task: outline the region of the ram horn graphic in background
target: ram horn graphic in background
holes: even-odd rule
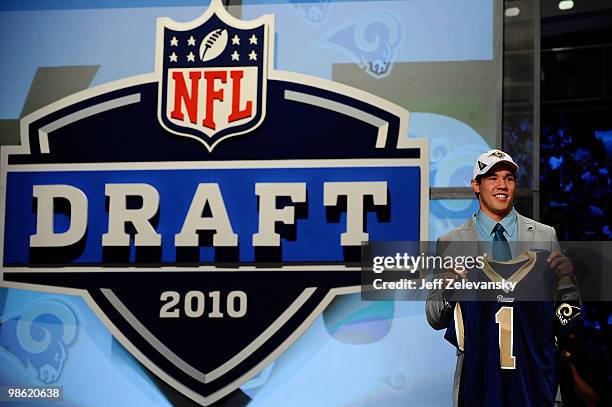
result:
[[[81,296],[115,337],[146,368],[177,391],[204,406],[220,401],[265,369],[300,337],[337,296],[360,293],[360,257],[363,241],[420,241],[428,238],[429,156],[427,140],[408,137],[409,112],[389,101],[337,82],[272,69],[274,30],[272,15],[245,22],[233,17],[215,0],[196,22],[176,23],[166,18],[158,19],[157,70],[154,74],[128,78],[80,92],[33,112],[21,120],[21,145],[2,148],[0,169],[1,263],[0,283],[5,287],[43,290]],[[334,308],[327,316],[331,334],[340,340],[358,343],[380,339],[388,332],[391,307],[353,308],[350,300],[349,307]],[[364,318],[378,320],[376,332],[363,331],[354,323]]]
[[[380,381],[388,386],[388,387],[397,397],[405,400],[408,399],[415,386],[414,373],[413,371],[408,371],[404,372],[395,372],[384,377]]]
[[[14,355],[26,369],[31,368],[36,370],[38,379],[42,382],[48,384],[54,383],[59,380],[66,360],[68,356],[68,348],[74,344],[78,334],[78,321],[73,310],[64,303],[54,300],[47,300],[34,303],[25,308],[21,314],[13,317],[4,317],[0,322],[0,347]]]
[[[313,24],[320,24],[324,22],[326,17],[328,13],[329,5],[332,0],[313,0],[308,2],[304,2],[300,0],[290,0],[294,7],[297,13],[306,21]]]
[[[326,309],[323,313],[323,318],[326,329],[330,336],[344,343],[364,345],[363,344],[373,343],[384,339],[390,331],[393,322],[394,314],[394,302],[390,301],[361,301],[361,294],[352,294],[335,298]]]
[[[383,11],[373,11],[365,14],[357,21],[346,24],[323,37],[317,42],[319,46],[329,47],[343,52],[353,59],[363,69],[374,78],[383,78],[389,75],[392,69],[396,51],[403,41],[403,35],[401,23],[393,14]]]
[[[157,70],[159,77],[158,115],[161,125],[173,134],[192,138],[201,142],[210,151],[223,139],[251,131],[261,124],[265,116],[266,96],[267,60],[268,56],[265,23],[260,20],[246,22],[223,18],[223,14],[212,13],[212,6],[208,12],[192,22],[179,23],[167,18],[158,18],[157,37]]]

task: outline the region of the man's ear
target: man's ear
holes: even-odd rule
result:
[[[471,182],[471,186],[473,190],[476,194],[479,194],[480,192],[480,186],[476,180],[472,180]]]

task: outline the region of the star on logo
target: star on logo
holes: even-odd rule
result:
[[[192,53],[194,52],[190,52],[187,56],[187,61],[190,62],[195,62],[195,54]]]
[[[174,35],[170,41],[170,46],[178,46],[178,40]]]
[[[239,61],[239,54],[235,49],[234,51],[231,55],[232,61]]]
[[[248,54],[249,58],[249,60],[257,60],[257,53],[253,50],[252,49],[251,53]]]
[[[233,46],[234,45],[240,45],[240,39],[237,35],[236,33],[232,38],[231,41]]]
[[[176,62],[178,61],[178,57],[176,53],[174,52],[170,55],[169,56],[170,62]]]
[[[192,34],[192,36],[189,37],[187,41],[189,47],[190,46],[195,46],[195,39]]]
[[[249,44],[252,44],[257,45],[257,38],[254,33],[249,39]]]

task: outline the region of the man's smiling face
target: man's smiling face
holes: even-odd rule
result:
[[[512,210],[515,195],[516,185],[515,175],[510,166],[504,163],[495,166],[480,178],[480,183],[472,179],[472,187],[475,193],[479,194],[480,208],[482,212],[496,221],[500,221],[504,217]]]

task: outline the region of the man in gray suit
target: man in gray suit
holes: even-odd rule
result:
[[[452,242],[462,242],[461,249],[465,251],[467,247],[481,248],[480,245],[485,245],[485,251],[492,254],[495,260],[508,260],[515,257],[524,250],[535,249],[551,251],[547,261],[559,277],[573,275],[573,267],[569,259],[560,252],[555,230],[551,227],[520,215],[513,207],[516,189],[516,173],[519,167],[508,154],[499,150],[491,150],[478,157],[474,167],[471,185],[479,201],[479,211],[464,224],[438,238],[437,247],[439,254],[451,254],[453,247],[456,251],[460,245],[452,246]],[[453,312],[453,306],[447,300],[445,290],[431,290],[426,303],[426,315],[429,324],[436,330],[448,328]],[[453,404],[457,407],[460,378],[463,362],[463,352],[458,351],[453,393]],[[451,270],[444,273],[444,278],[467,278],[466,272]],[[467,253],[454,253],[458,255]]]

